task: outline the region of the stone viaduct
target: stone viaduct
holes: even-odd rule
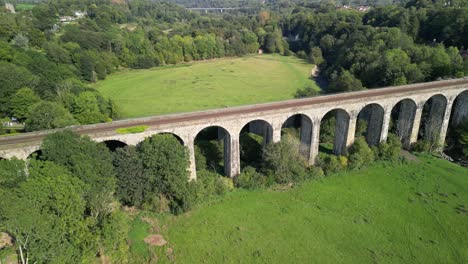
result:
[[[300,125],[301,152],[312,165],[318,153],[321,121],[324,117],[332,115],[336,118],[335,136],[333,150],[336,155],[345,154],[347,148],[354,142],[357,120],[363,117],[368,123],[366,137],[367,142],[374,145],[386,140],[392,119],[397,134],[406,147],[417,141],[420,130],[424,132],[423,138],[444,143],[449,122],[457,124],[468,117],[468,78],[456,79],[369,90],[269,103],[196,112],[122,120],[108,123],[68,127],[81,134],[90,136],[94,140],[100,142],[120,142],[120,144],[135,145],[151,135],[162,133],[173,133],[189,149],[191,178],[196,178],[194,142],[198,134],[206,128],[217,127],[219,138],[224,140],[224,153],[225,175],[231,177],[240,173],[240,147],[239,143],[241,131],[247,131],[264,136],[264,143],[281,141],[281,129],[295,123]],[[49,130],[12,136],[0,137],[0,158],[16,157],[24,160],[40,149],[41,141],[46,135],[58,130]],[[144,132],[133,134],[118,134],[115,129],[143,125],[149,126]]]

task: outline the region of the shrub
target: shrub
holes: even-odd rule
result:
[[[395,135],[393,134],[389,134],[388,137],[387,142],[381,142],[378,148],[379,158],[383,160],[390,161],[396,161],[398,160],[400,156],[400,152],[402,145],[399,138]]]
[[[348,165],[348,158],[345,156],[338,156],[337,159],[340,166],[340,169],[346,169],[346,168]]]
[[[429,152],[431,148],[431,143],[429,141],[425,140],[421,140],[412,144],[412,148],[411,149],[416,152]]]
[[[141,205],[144,210],[151,211],[158,213],[162,213],[169,212],[171,211],[169,199],[164,195],[162,194],[154,194],[146,198],[145,202]]]
[[[202,201],[207,199],[215,195],[222,195],[226,193],[234,188],[232,180],[214,172],[204,170],[197,172],[197,180],[190,183],[190,188],[193,193],[194,199],[197,201]]]
[[[306,177],[306,162],[302,155],[299,153],[300,141],[289,135],[286,135],[280,142],[268,144],[263,153],[263,170],[265,174],[274,177],[275,182],[280,184],[304,180]]]
[[[205,156],[202,152],[199,146],[197,145],[195,145],[195,156],[196,170],[199,171],[206,170],[206,168],[207,160]]]
[[[260,188],[265,186],[267,182],[267,177],[256,171],[256,169],[252,167],[249,166],[244,169],[243,170],[241,174],[234,178],[234,183],[237,188],[251,189]]]
[[[319,166],[323,169],[324,173],[328,175],[329,174],[340,171],[341,169],[340,163],[338,160],[337,156],[330,154],[320,153],[318,158],[318,162]]]
[[[312,88],[313,87],[308,86],[302,89],[298,89],[296,92],[294,97],[297,98],[303,98],[310,97],[314,96],[319,95],[319,92]]]
[[[350,148],[349,151],[350,155],[349,156],[349,167],[352,169],[359,169],[368,164],[369,164],[374,161],[374,154],[373,152],[366,142],[364,138],[358,138]]]
[[[322,178],[324,176],[324,172],[322,168],[317,166],[317,167],[312,166],[308,168],[309,176],[312,179],[318,178]]]

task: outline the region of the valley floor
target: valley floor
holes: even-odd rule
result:
[[[130,250],[143,256],[153,254],[162,262],[191,263],[468,263],[468,169],[428,156],[419,156],[416,160],[400,165],[378,164],[356,172],[344,172],[289,188],[250,191],[237,190],[180,216],[157,216],[150,225],[142,212],[134,218],[130,239],[133,243]],[[151,233],[161,233],[169,243],[162,247],[148,248],[141,239]]]
[[[95,86],[104,96],[113,100],[120,109],[124,118],[136,117],[211,109],[291,99],[292,99],[298,89],[309,87],[319,91],[319,86],[310,78],[314,65],[292,56],[288,57],[275,54],[263,54],[265,55],[250,56],[238,58],[226,58],[195,62],[172,66],[157,67],[146,70],[127,70],[108,76],[106,80],[98,82]]]

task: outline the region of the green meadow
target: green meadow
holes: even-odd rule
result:
[[[221,108],[281,100],[292,99],[297,90],[308,86],[320,90],[310,76],[313,65],[295,57],[289,57],[267,54],[237,58],[225,58],[179,65],[158,67],[142,70],[125,70],[111,75],[105,80],[98,82],[95,86],[102,94],[116,102],[122,114],[126,118]]]
[[[155,226],[142,228],[140,217],[136,217],[132,226],[138,234],[129,240],[137,244],[136,252],[141,253],[141,238],[155,230],[169,242],[163,247],[148,247],[147,253],[158,257],[158,263],[406,263],[468,263],[468,169],[428,156],[419,156],[416,160],[399,165],[377,164],[357,172],[343,172],[295,186],[252,191],[238,190],[199,206],[186,214],[178,216],[156,216]]]

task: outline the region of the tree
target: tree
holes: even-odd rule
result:
[[[78,179],[67,174],[44,175],[37,177],[31,177],[27,180],[19,183],[18,188],[0,189],[0,217],[3,226],[15,239],[19,257],[25,263],[24,259],[28,259],[32,262],[52,263],[92,262],[95,245],[95,238],[90,228],[92,223],[85,218],[84,184]]]
[[[95,92],[87,91],[88,92],[83,92],[74,98],[71,108],[71,111],[74,116],[79,122],[81,124],[90,124],[104,122],[109,118],[106,115],[102,114],[99,108],[99,104],[97,96]]]
[[[19,121],[23,122],[26,118],[29,112],[29,108],[40,101],[40,98],[36,95],[32,89],[25,87],[20,89],[11,97],[10,102],[10,108],[9,113],[10,111],[11,116],[16,117]]]
[[[115,177],[111,154],[105,145],[96,143],[86,136],[81,136],[76,133],[69,130],[61,131],[49,135],[44,139],[41,147],[44,160],[51,161],[68,169],[73,175],[81,180],[85,183],[86,193],[85,199],[91,216],[99,220],[101,220],[112,211],[111,202],[114,200],[112,196],[115,189]]]
[[[144,172],[143,165],[136,148],[133,146],[125,146],[127,147],[117,149],[114,155],[113,163],[117,180],[116,185],[116,196],[124,205],[136,206],[140,207],[142,205],[149,190],[148,180],[147,176]]]
[[[17,66],[11,63],[1,61],[0,64],[0,112],[7,112],[10,98],[16,91],[23,87],[29,87],[33,88],[37,85],[38,81],[38,77],[34,75],[25,68]]]
[[[350,148],[349,151],[349,156],[350,168],[353,169],[359,169],[366,165],[367,165],[374,161],[374,154],[370,147],[368,145],[364,138],[358,138]]]
[[[290,135],[286,135],[280,142],[267,145],[263,154],[263,169],[267,175],[271,175],[277,183],[286,183],[303,180],[306,175],[306,162],[303,157],[299,152],[300,147],[300,143],[297,139]]]
[[[328,91],[333,92],[359,91],[365,89],[362,85],[361,81],[348,71],[347,70],[343,70],[339,72],[341,73],[336,73],[332,74],[329,86],[328,87]]]
[[[186,148],[173,136],[168,134],[160,134],[147,138],[138,145],[138,149],[144,168],[144,172],[147,176],[148,180],[147,184],[150,186],[151,195],[157,195],[161,194],[170,199],[170,208],[175,213],[180,213],[186,211],[190,208],[192,200],[188,184],[189,174],[187,169],[189,165],[188,152]]]
[[[27,177],[25,169],[25,165],[24,161],[15,158],[15,159],[8,160],[0,159],[0,189],[5,189],[17,187],[18,184],[26,179]]]
[[[31,107],[29,112],[26,117],[26,128],[25,126],[26,131],[32,131],[65,127],[72,125],[77,124],[76,120],[73,117],[63,106],[58,103],[45,101],[43,101]]]

